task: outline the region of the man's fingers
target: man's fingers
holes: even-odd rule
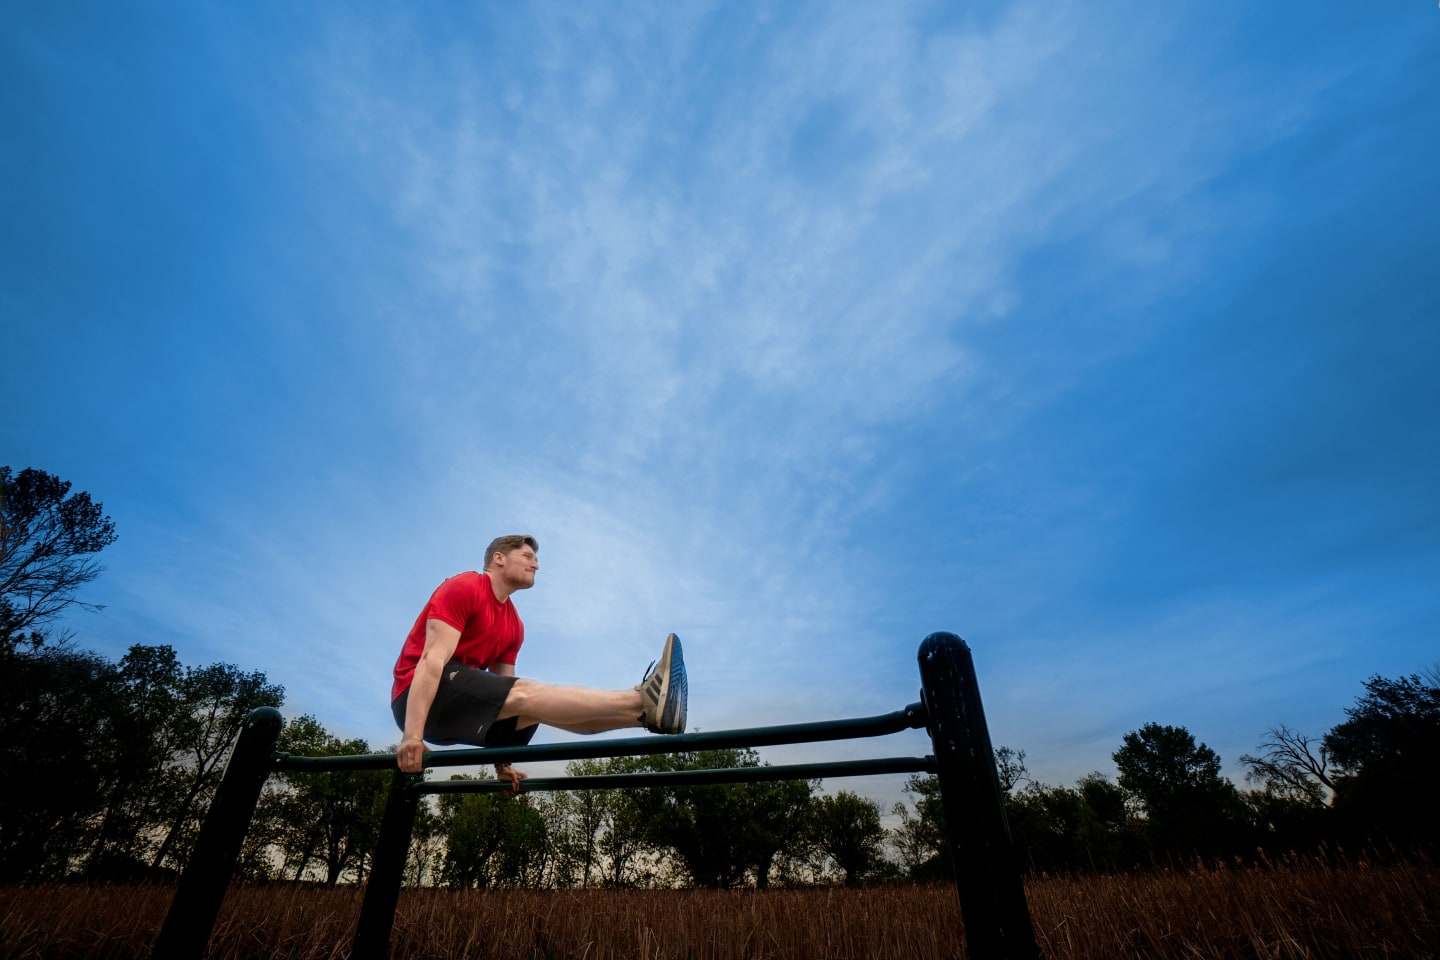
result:
[[[423,768],[424,752],[424,743],[410,741],[402,744],[396,752],[397,764],[402,772],[411,773],[421,772]]]
[[[510,784],[510,789],[504,792],[506,796],[517,796],[521,791],[521,781],[529,776],[511,766],[497,767],[497,779],[508,780]]]

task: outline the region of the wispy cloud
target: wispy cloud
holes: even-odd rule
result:
[[[399,16],[377,26],[335,21],[316,69],[311,133],[330,162],[349,164],[406,236],[409,280],[375,322],[405,316],[409,374],[434,386],[416,441],[451,464],[440,500],[482,516],[531,518],[588,565],[587,576],[546,555],[546,600],[535,621],[583,642],[591,633],[613,644],[634,621],[682,621],[710,609],[727,654],[714,660],[717,686],[731,690],[760,664],[778,665],[780,683],[806,676],[815,636],[843,634],[875,599],[857,594],[849,530],[903,493],[887,431],[950,415],[969,429],[944,431],[945,445],[995,437],[1097,363],[1157,335],[1133,319],[1146,300],[1194,279],[1214,243],[1262,213],[1223,206],[1205,188],[1248,152],[1301,124],[1327,80],[1303,75],[1266,98],[1211,80],[1173,13],[1105,19],[1067,6],[1006,12],[982,30],[936,30],[908,8],[647,12],[587,25],[528,12],[474,18],[426,57],[435,40],[426,22]],[[1086,262],[1112,282],[1135,283],[1127,308],[1067,330],[1036,331],[1036,353],[1012,335],[996,350],[996,325],[1019,319],[1034,296],[1019,280],[1036,254],[1073,236],[1086,245]],[[612,561],[616,542],[630,545],[642,560]]]
[[[1432,404],[1423,316],[1434,298],[1407,278],[1405,251],[1434,247],[1403,205],[1423,209],[1422,134],[1397,111],[1380,150],[1371,118],[1421,95],[1430,40],[1404,23],[1330,11],[1153,5],[687,4],[676,6],[331,9],[181,20],[183,59],[101,50],[135,102],[137,147],[104,176],[65,145],[115,139],[84,120],[110,101],[94,76],[54,87],[57,134],[28,123],[72,178],[48,195],[97,197],[95,221],[7,256],[0,303],[74,327],[69,289],[34,281],[89,261],[114,267],[90,365],[98,388],[35,430],[23,449],[53,466],[88,463],[128,520],[106,585],[132,639],[183,637],[192,654],[262,665],[326,723],[385,742],[384,681],[404,631],[439,578],[472,566],[491,535],[524,529],[542,540],[540,587],[519,600],[531,632],[521,671],[572,682],[631,685],[668,629],[689,640],[695,721],[708,728],[886,710],[915,698],[914,645],[933,628],[957,629],[974,640],[998,737],[1071,776],[1102,764],[1125,727],[1170,703],[1230,760],[1234,711],[1260,707],[1268,677],[1309,676],[1315,689],[1360,664],[1337,630],[1395,630],[1387,656],[1409,656],[1436,610],[1415,585],[1433,556],[1420,535],[1433,468],[1406,412]],[[1379,297],[1395,319],[1368,337],[1349,318]],[[173,157],[200,203],[177,202],[163,158]],[[117,260],[119,222],[153,236]],[[16,348],[33,361],[47,339],[38,323]],[[89,46],[60,37],[70,65],[94,61]]]

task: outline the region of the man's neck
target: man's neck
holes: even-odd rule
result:
[[[498,602],[503,603],[507,602],[508,597],[513,591],[506,585],[490,571],[485,571],[485,574],[490,583],[493,592]]]

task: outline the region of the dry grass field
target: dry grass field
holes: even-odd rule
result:
[[[693,958],[707,960],[778,958],[948,958],[965,956],[958,903],[953,887],[897,887],[862,890],[686,891],[404,892],[397,917],[394,957],[421,958]],[[1026,887],[1042,949],[1048,958],[1440,958],[1440,872],[1433,864],[1401,865],[1356,862],[1338,866],[1315,859],[1265,866],[1034,880]],[[143,957],[169,905],[170,889],[151,887],[54,886],[0,889],[0,959],[115,960]],[[208,956],[217,960],[272,958],[346,958],[361,896],[356,889],[257,887],[230,891]]]

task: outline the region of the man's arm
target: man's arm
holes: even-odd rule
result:
[[[402,742],[397,750],[397,763],[402,772],[419,773],[423,768],[424,745],[423,738],[425,722],[437,691],[444,667],[453,656],[461,636],[460,631],[441,620],[427,619],[425,645],[420,659],[417,663],[409,691]]]

